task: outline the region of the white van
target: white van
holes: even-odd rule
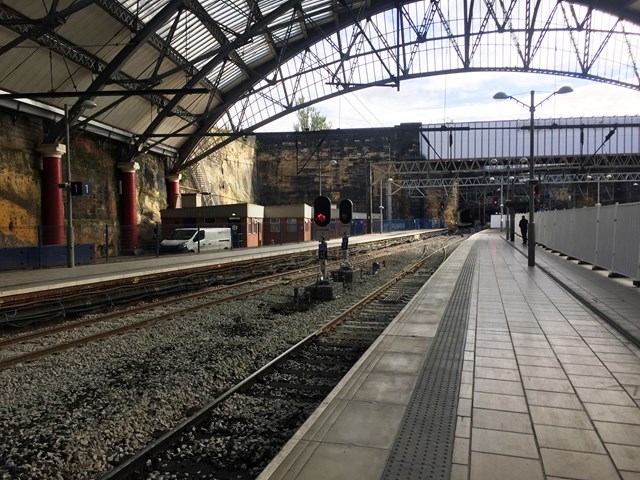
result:
[[[232,248],[230,228],[178,228],[166,239],[161,242],[160,246],[162,253],[173,253],[188,252],[195,253],[205,251],[210,251],[228,249]]]

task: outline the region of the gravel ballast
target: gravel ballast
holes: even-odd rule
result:
[[[290,285],[260,296],[251,296],[234,303],[198,311],[139,330],[0,371],[0,478],[7,480],[65,479],[70,480],[96,478],[232,386],[295,343],[316,330],[333,316],[390,279],[397,272],[417,260],[423,254],[425,243],[420,242],[405,245],[386,260],[378,275],[358,275],[351,288],[344,290],[336,284],[337,298],[329,302],[314,304],[306,312],[285,312],[271,307],[291,300],[294,286]],[[444,242],[444,238],[429,240],[429,250],[437,250]]]

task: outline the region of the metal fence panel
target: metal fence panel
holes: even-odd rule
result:
[[[640,234],[640,205],[636,204],[618,204],[614,245],[615,254],[612,261],[612,271],[619,273],[631,278],[640,279],[640,248],[639,244]]]
[[[613,273],[624,275],[636,281],[640,281],[640,203],[629,203],[569,210],[540,212],[536,217],[538,243],[567,255],[608,270]]]
[[[614,240],[616,224],[616,215],[617,205],[611,206],[603,206],[599,207],[597,246],[596,265],[608,270],[613,271],[613,256],[615,252],[614,247]]]
[[[565,238],[565,242],[572,246],[571,251],[568,255],[590,263],[594,263],[596,259],[595,253],[596,251],[597,231],[598,229],[597,218],[594,214],[593,209],[586,208],[572,210],[575,212],[575,224],[570,236]]]

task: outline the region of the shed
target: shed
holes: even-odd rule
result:
[[[161,211],[162,226],[170,226],[174,228],[178,226],[221,227],[230,227],[232,232],[232,241],[234,248],[241,247],[256,247],[263,244],[263,231],[262,226],[265,207],[261,205],[243,203],[211,206],[189,207],[174,209],[168,209]],[[167,229],[163,229],[165,235]]]
[[[311,240],[311,231],[312,207],[304,203],[299,204],[283,205],[266,206],[264,212],[265,225],[264,238],[266,245],[277,244],[303,242]]]

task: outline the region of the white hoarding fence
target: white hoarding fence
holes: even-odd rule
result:
[[[554,250],[617,274],[631,278],[636,282],[640,281],[640,203],[628,203],[568,210],[541,212],[536,215],[537,243]]]

